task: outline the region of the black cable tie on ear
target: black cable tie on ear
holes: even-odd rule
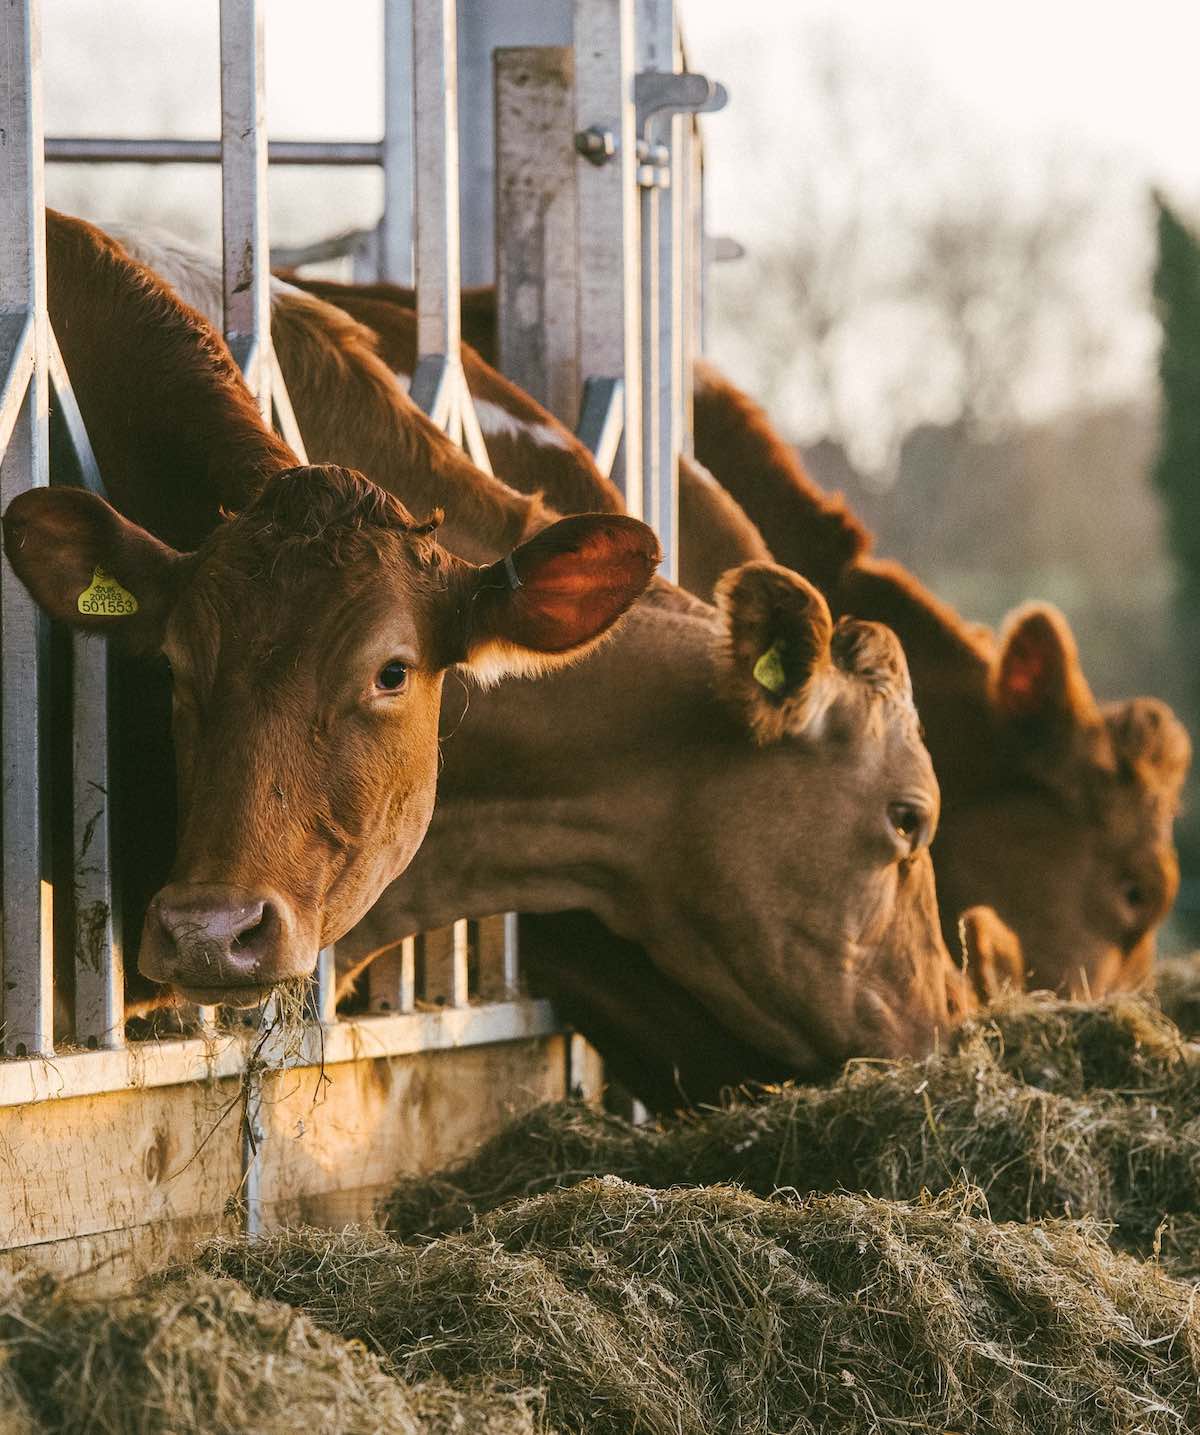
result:
[[[504,558],[503,562],[505,571],[508,578],[510,589],[514,591],[523,585],[517,573],[512,553],[510,553]]]

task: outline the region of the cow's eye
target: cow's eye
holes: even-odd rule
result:
[[[380,669],[376,679],[376,685],[378,689],[388,692],[399,692],[407,685],[408,677],[408,668],[406,664],[398,660],[391,660]]]

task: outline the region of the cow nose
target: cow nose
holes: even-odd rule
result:
[[[192,989],[211,989],[269,985],[292,973],[287,969],[287,913],[281,900],[276,895],[223,884],[176,883],[163,888],[149,905],[138,964],[146,976]]]

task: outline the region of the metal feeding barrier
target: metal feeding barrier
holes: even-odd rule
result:
[[[6,0],[0,21],[0,499],[48,482],[51,401],[74,456],[74,480],[103,493],[101,476],[47,315],[43,162],[220,163],[226,338],[262,411],[303,461],[304,445],[271,344],[267,186],[268,164],[380,166],[386,203],[377,231],[322,253],[358,249],[357,272],[416,285],[419,354],[410,396],[489,473],[487,447],[464,376],[460,348],[460,284],[496,282],[500,367],[578,432],[623,491],[629,508],[659,530],[670,577],[677,571],[677,461],[690,447],[691,361],[699,343],[702,297],[702,159],[695,115],[724,103],[722,87],[686,71],[674,0],[619,0],[511,0],[498,5],[440,0],[384,0],[385,127],[380,142],[268,142],[264,112],[264,26],[260,0],[220,0],[221,140],[43,138],[38,0]],[[218,1034],[202,1009],[196,1035],[126,1042],[123,1000],[123,932],[114,918],[108,734],[108,664],[104,642],[74,636],[71,654],[72,769],[50,771],[50,645],[46,622],[4,559],[0,581],[3,622],[3,958],[0,1111],[49,1101],[238,1079],[245,1094],[241,1193],[250,1230],[264,1223],[264,1073],[551,1037],[559,1028],[549,1004],[520,996],[516,915],[475,919],[399,941],[368,968],[367,1015],[337,1017],[333,949],[320,953],[310,1023],[292,1050],[273,1053],[260,1029]],[[50,782],[70,784],[74,816],[71,870],[53,869],[49,800]],[[55,998],[56,891],[74,913],[72,1003]],[[577,1084],[580,1042],[567,1039],[567,1089]]]

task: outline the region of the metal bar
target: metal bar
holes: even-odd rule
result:
[[[35,325],[32,313],[24,309],[0,314],[0,457],[4,453],[22,407],[34,367]]]
[[[462,432],[462,441],[473,463],[486,474],[490,475],[494,473],[472,397],[467,388],[464,374],[460,381],[460,421]]]
[[[466,1007],[469,1002],[469,965],[470,935],[468,919],[459,919],[448,926],[423,933],[420,938],[423,961],[423,981],[420,996],[425,1002],[456,1008]]]
[[[270,355],[270,314],[266,204],[267,155],[265,118],[264,25],[259,0],[220,0],[221,94],[221,135],[224,330],[267,421],[271,415]]]
[[[662,538],[662,522],[659,466],[661,414],[659,352],[660,346],[659,191],[651,176],[650,183],[640,185],[640,269],[641,303],[640,309],[641,349],[640,359],[642,443],[641,466],[641,515]]]
[[[122,937],[114,909],[110,805],[109,704],[110,681],[107,642],[81,631],[72,634],[72,757],[75,997],[74,1039],[88,1046],[115,1049],[124,1045],[124,970]],[[54,401],[72,447],[82,486],[103,496],[103,481],[52,327],[47,330],[49,374]]]
[[[277,431],[292,450],[300,464],[308,463],[306,450],[299,424],[277,360],[272,352],[270,367],[270,382],[271,400],[274,422]]]
[[[681,312],[683,251],[681,241],[682,187],[678,180],[682,157],[683,117],[669,109],[651,115],[644,130],[651,154],[665,152],[666,169],[652,169],[655,186],[642,192],[643,363],[653,372],[643,375],[643,422],[648,430],[643,445],[649,471],[642,474],[648,513],[663,547],[662,575],[675,582],[678,575],[678,464],[680,445],[682,338]],[[684,65],[674,0],[638,0],[638,47],[639,77],[634,96],[647,77],[679,75]],[[696,75],[706,91],[718,88]]]
[[[76,1052],[60,1055],[52,1060],[0,1061],[0,1107],[130,1090],[138,1090],[241,1076],[258,1036],[252,1031],[225,1036],[136,1043],[118,1051]],[[460,1048],[549,1035],[563,1030],[548,1001],[521,1000],[457,1008],[445,1007],[399,1014],[342,1018],[324,1032],[310,1026],[291,1054],[281,1058],[282,1069],[322,1064],[327,1067],[367,1059]]]
[[[460,242],[458,204],[458,173],[456,15],[455,0],[412,0],[415,77],[415,149],[416,273],[419,357],[445,355],[453,367],[460,364]]]
[[[445,430],[450,423],[456,401],[456,391],[462,381],[444,355],[430,355],[420,358],[410,384],[410,398],[436,424]]]
[[[369,1010],[373,1013],[409,1013],[415,1009],[415,973],[416,937],[407,937],[377,957],[367,967],[368,999]]]
[[[414,202],[413,35],[412,0],[384,0],[384,104],[385,114],[382,159],[384,174],[384,210],[380,225],[380,278],[407,285],[413,281]]]
[[[624,400],[625,389],[621,380],[592,378],[585,381],[576,433],[581,442],[589,449],[600,471],[608,476],[612,471],[622,437],[625,407]]]
[[[336,1009],[337,1001],[335,948],[330,946],[321,950],[318,955],[315,991],[315,1019],[326,1026],[337,1020]]]
[[[48,1054],[53,1050],[52,891],[48,858],[43,700],[48,668],[45,621],[5,558],[0,569],[0,608],[3,614],[3,687],[0,707],[3,749],[3,1024],[4,1049],[9,1055]],[[0,8],[0,261],[0,312],[22,331],[32,318],[32,368],[0,462],[0,506],[6,507],[19,492],[48,483],[48,378],[46,364],[46,301],[42,110],[40,88],[40,27],[37,0],[10,0]],[[13,336],[13,354],[18,369],[27,368],[24,343]]]
[[[460,191],[463,283],[467,287],[492,284],[497,276],[493,241],[502,235],[496,220],[494,176],[499,152],[496,139],[498,114],[497,95],[493,81],[493,56],[500,47],[570,47],[572,40],[572,0],[505,0],[501,3],[467,3],[459,5],[458,30],[460,165]],[[570,120],[558,136],[562,160],[571,164]],[[570,396],[573,407],[578,395],[578,384]],[[567,251],[575,247],[572,235]]]
[[[510,999],[516,999],[520,986],[519,947],[519,915],[514,912],[504,913],[504,990]]]
[[[221,163],[221,141],[201,139],[107,138],[53,137],[45,141],[46,162],[63,163],[87,163],[200,164]],[[272,165],[303,166],[376,166],[385,164],[384,144],[379,141],[278,141],[269,141],[268,158]]]
[[[578,219],[579,327],[582,373],[588,378],[623,379],[625,398],[624,442],[612,470],[630,512],[640,517],[641,497],[640,327],[638,320],[639,276],[633,49],[633,0],[575,0],[575,77],[577,145],[583,146],[576,162],[578,186]],[[599,148],[586,155],[583,137],[589,134],[598,138]]]
[[[506,913],[471,921],[473,945],[478,955],[478,979],[474,989],[481,1000],[510,1000],[516,993],[516,951],[517,917],[515,913]]]
[[[681,450],[690,456],[694,455],[694,425],[693,412],[694,366],[699,347],[698,316],[699,267],[703,261],[703,236],[701,227],[696,166],[700,142],[698,117],[688,116],[683,119],[680,151],[673,165],[673,181],[679,193],[680,252],[681,282],[679,335],[680,343],[680,393],[679,422]]]
[[[538,46],[495,51],[496,142],[495,175],[497,330],[499,365],[504,374],[548,407],[565,424],[575,423],[582,381],[579,368],[578,281],[576,266],[577,184],[575,153],[570,141],[574,130],[574,57],[570,48]]]

